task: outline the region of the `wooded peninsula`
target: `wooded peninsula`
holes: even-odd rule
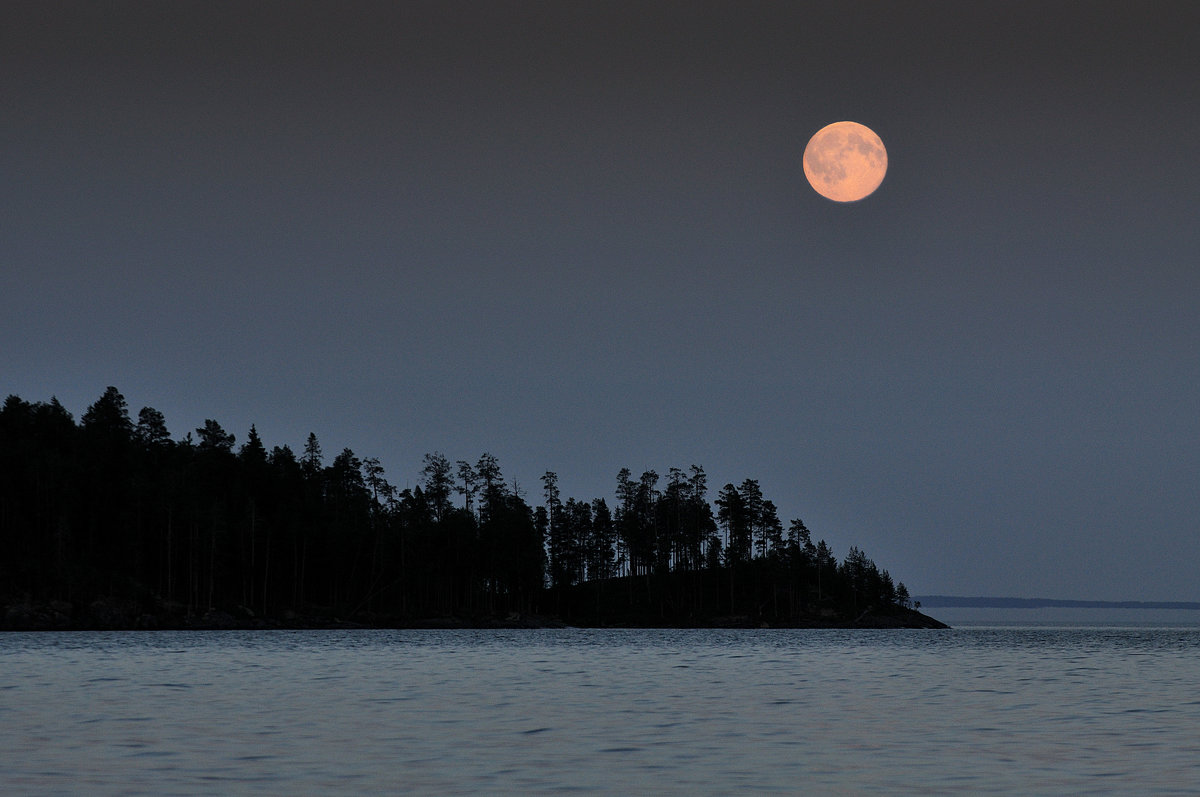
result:
[[[498,459],[486,452],[473,463],[426,453],[419,486],[400,490],[388,482],[379,461],[344,448],[328,462],[317,437],[311,433],[299,455],[286,445],[267,449],[253,425],[242,446],[213,419],[180,439],[172,439],[161,412],[144,406],[133,420],[123,394],[110,386],[77,422],[58,400],[29,402],[10,394],[0,409],[0,630],[221,628],[626,626],[631,627],[946,627],[914,608],[906,587],[853,546],[842,561],[797,518],[785,526],[754,478],[724,485],[711,503],[703,467],[616,474],[614,500],[562,498],[555,472],[541,477],[541,502],[533,507],[522,490],[505,482]]]

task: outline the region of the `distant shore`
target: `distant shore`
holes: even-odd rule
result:
[[[996,608],[1019,609],[1065,608],[1108,609],[1143,609],[1200,610],[1200,602],[1105,601],[1069,600],[1062,599],[967,596],[928,595],[915,598],[926,608]]]

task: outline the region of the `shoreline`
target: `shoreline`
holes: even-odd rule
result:
[[[287,611],[280,616],[259,616],[242,606],[229,610],[215,609],[189,614],[180,607],[165,606],[151,612],[123,600],[100,599],[80,609],[64,601],[39,602],[20,600],[0,607],[0,632],[109,631],[188,631],[227,630],[252,631],[299,630],[526,630],[563,628],[660,629],[946,629],[950,626],[917,610],[889,607],[887,611],[868,610],[853,618],[827,609],[773,622],[742,615],[670,618],[634,614],[608,618],[586,617],[563,617],[530,613],[484,614],[469,616],[402,617],[365,614],[343,618],[328,609],[306,614]]]

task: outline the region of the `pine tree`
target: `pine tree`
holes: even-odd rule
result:
[[[424,456],[424,466],[421,471],[423,478],[423,488],[432,510],[435,522],[440,522],[444,519],[450,508],[450,496],[453,489],[452,467],[448,459],[440,453],[435,452]]]
[[[134,433],[134,437],[143,447],[157,447],[166,446],[171,442],[163,414],[154,408],[144,407],[139,411],[137,424]]]

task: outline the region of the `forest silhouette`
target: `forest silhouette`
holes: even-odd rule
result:
[[[401,491],[387,481],[379,460],[343,449],[329,460],[313,433],[298,454],[286,445],[267,449],[253,425],[242,445],[214,419],[180,439],[172,439],[161,412],[144,406],[133,420],[123,394],[110,386],[77,422],[57,399],[32,403],[10,394],[0,411],[0,601],[7,606],[0,622],[5,628],[133,628],[220,627],[598,625],[941,626],[913,609],[906,588],[854,546],[841,561],[796,518],[785,528],[755,479],[724,485],[710,503],[707,477],[702,467],[617,474],[613,500],[562,498],[555,473],[544,473],[537,506],[505,479],[495,455],[453,463],[439,452],[424,455],[420,485]]]

